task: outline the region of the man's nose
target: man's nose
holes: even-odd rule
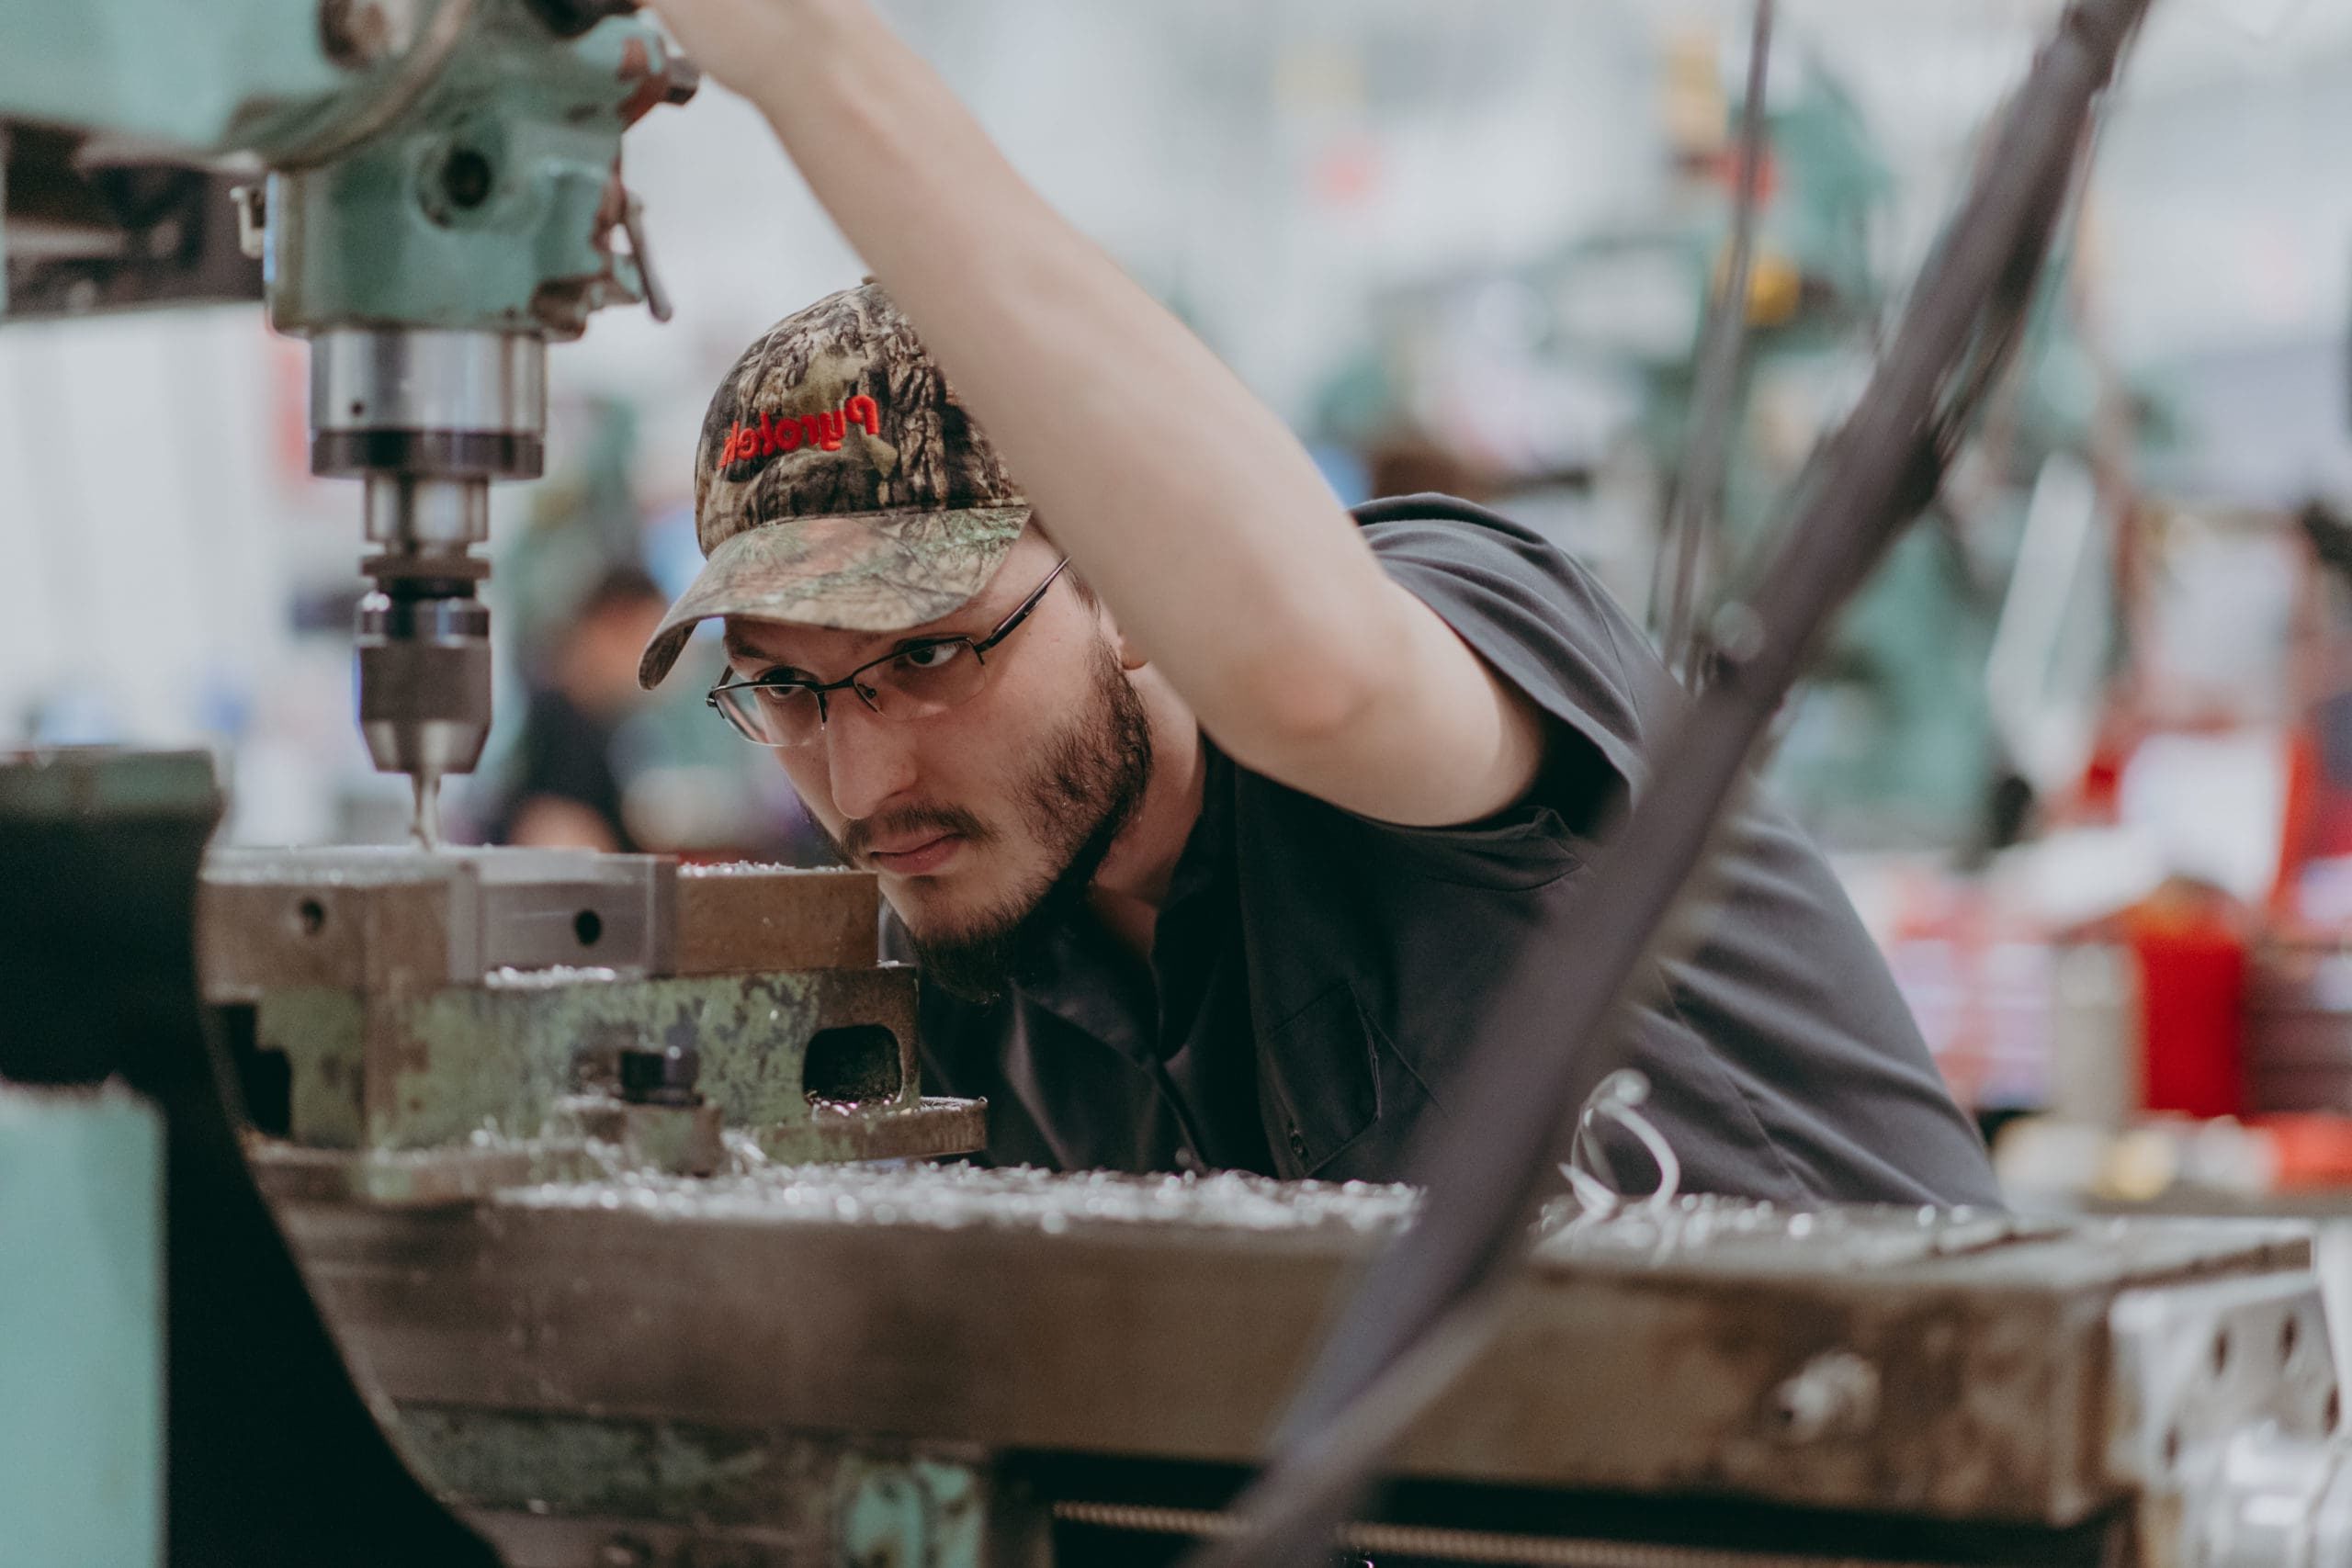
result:
[[[884,722],[853,694],[845,691],[830,697],[823,738],[832,803],[850,820],[871,817],[897,795],[911,787],[915,777],[910,727]]]

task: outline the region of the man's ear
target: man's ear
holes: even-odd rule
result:
[[[1098,604],[1096,608],[1104,634],[1117,649],[1122,670],[1130,672],[1141,669],[1150,661],[1145,652],[1124,635],[1108,607]]]

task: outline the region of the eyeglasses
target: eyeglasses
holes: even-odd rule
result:
[[[1069,564],[1066,558],[985,637],[953,637],[920,642],[864,664],[838,682],[820,682],[773,673],[744,679],[722,679],[707,695],[707,703],[727,718],[735,730],[754,743],[779,748],[806,746],[819,739],[826,725],[828,694],[849,689],[876,716],[894,722],[922,718],[958,705],[974,695],[986,682],[985,655],[1010,636],[1032,613]]]

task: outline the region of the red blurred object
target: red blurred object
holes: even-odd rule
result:
[[[1380,182],[1384,160],[1379,144],[1368,136],[1354,134],[1340,137],[1320,153],[1310,168],[1310,182],[1317,196],[1327,204],[1336,207],[1360,206],[1374,194]]]
[[[2137,959],[2142,990],[2143,1109],[2199,1117],[2235,1116],[2245,1110],[2242,1077],[2247,954],[2240,914],[2225,895],[2196,885],[2175,882],[2125,915],[2124,930]]]
[[[2324,1113],[2270,1114],[2255,1119],[2253,1124],[2270,1137],[2277,1162],[2273,1183],[2278,1190],[2345,1188],[2352,1185],[2352,1118]]]
[[[1707,177],[1735,197],[1739,189],[1741,159],[1739,148],[1736,144],[1714,153],[1706,160]],[[1770,204],[1778,194],[1780,184],[1779,162],[1770,146],[1763,149],[1758,172],[1758,199],[1759,206]]]

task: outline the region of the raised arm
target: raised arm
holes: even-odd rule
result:
[[[683,44],[713,75],[760,107],[830,214],[911,321],[1022,483],[1052,536],[1222,748],[1247,766],[1347,809],[1414,825],[1469,821],[1509,805],[1530,786],[1543,758],[1544,724],[1531,704],[1498,677],[1427,607],[1387,578],[1295,437],[1203,344],[1030,188],[937,75],[861,0],[652,0]]]

